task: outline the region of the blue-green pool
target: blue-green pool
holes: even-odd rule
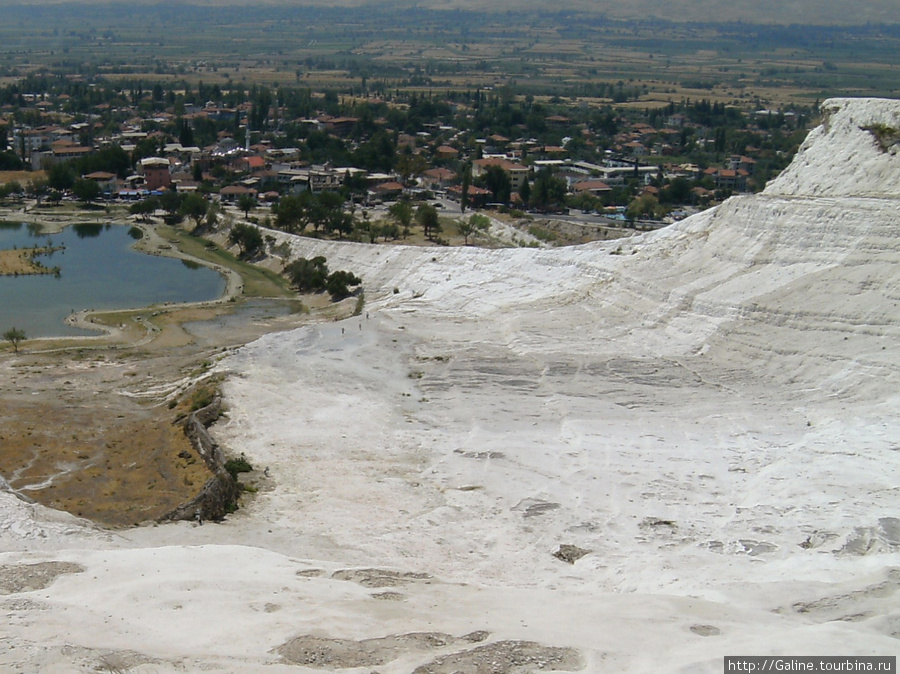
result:
[[[64,336],[95,334],[67,326],[63,320],[74,311],[86,309],[105,310],[135,308],[164,303],[177,303],[212,300],[223,295],[226,283],[222,275],[209,268],[171,258],[149,255],[131,249],[138,231],[123,225],[73,225],[56,234],[44,234],[31,225],[16,223],[0,223],[0,249],[53,246],[62,250],[37,258],[47,268],[59,267],[59,275],[0,276],[0,333],[12,327],[25,330],[27,337]]]

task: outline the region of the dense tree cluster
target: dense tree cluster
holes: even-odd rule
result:
[[[352,295],[351,288],[358,286],[362,283],[361,279],[350,272],[344,271],[329,272],[325,257],[318,256],[311,259],[299,258],[289,263],[284,270],[292,285],[300,292],[328,292],[331,297],[332,301],[338,301]]]

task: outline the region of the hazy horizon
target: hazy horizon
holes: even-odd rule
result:
[[[678,22],[720,23],[737,22],[782,25],[837,25],[900,24],[900,0],[870,0],[854,3],[852,12],[848,12],[847,4],[841,0],[759,0],[749,3],[735,3],[724,0],[566,0],[552,5],[552,9],[542,0],[414,0],[267,0],[261,0],[256,6],[336,7],[375,6],[415,7],[425,9],[453,11],[460,10],[494,13],[523,12],[555,13],[566,12],[585,12],[605,15],[612,19],[629,20],[653,18]],[[110,0],[0,0],[0,6],[23,6],[69,4],[97,5],[109,4]],[[238,0],[189,0],[183,3],[174,3],[169,0],[139,0],[135,5],[246,6]]]

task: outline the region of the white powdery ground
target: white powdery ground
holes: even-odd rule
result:
[[[36,515],[3,494],[2,568],[57,559],[86,569],[5,598],[0,667],[15,671],[89,671],[105,654],[136,671],[322,671],[284,663],[272,649],[299,635],[358,640],[419,631],[490,632],[488,642],[511,638],[579,650],[585,670],[719,672],[726,654],[895,654],[900,633],[900,419],[900,248],[896,231],[900,165],[897,149],[882,151],[865,127],[877,123],[898,126],[899,102],[832,100],[826,124],[812,133],[794,163],[761,195],[737,198],[665,230],[625,241],[555,250],[420,249],[290,240],[298,255],[325,255],[332,269],[350,269],[365,278],[368,316],[265,337],[224,361],[229,418],[214,430],[224,444],[270,470],[273,486],[222,526],[168,525],[103,537],[66,518]],[[333,572],[358,567],[430,574],[433,578],[395,579],[393,602],[375,598],[382,591]],[[436,655],[400,650],[392,660],[359,671],[408,672]],[[571,565],[551,555],[563,543],[591,551]]]

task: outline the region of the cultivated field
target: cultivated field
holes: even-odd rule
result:
[[[525,7],[516,12],[490,13],[461,10],[401,9],[368,5],[350,13],[339,7],[242,7],[150,6],[137,13],[117,6],[64,4],[53,8],[10,6],[0,33],[0,78],[52,72],[73,78],[102,75],[130,87],[136,80],[215,84],[226,89],[258,83],[298,86],[385,97],[400,89],[428,92],[506,87],[518,95],[566,96],[592,105],[614,102],[650,106],[687,98],[764,106],[807,105],[834,95],[894,96],[900,92],[900,35],[896,25],[830,27],[803,25],[785,27],[735,23],[678,23],[646,14],[639,20],[621,20],[593,12],[542,12]],[[827,16],[828,8],[821,8],[808,22]],[[729,19],[729,13],[712,14],[718,20]]]

